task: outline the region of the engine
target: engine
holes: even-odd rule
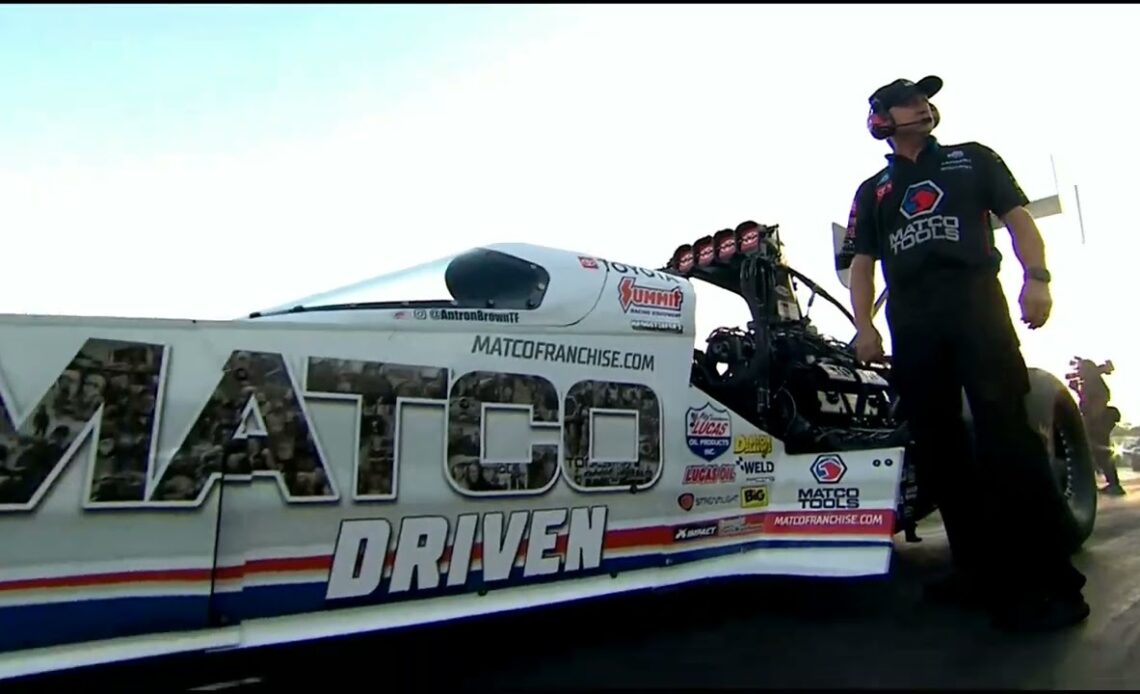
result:
[[[899,436],[892,393],[884,372],[856,365],[852,351],[846,344],[818,334],[810,323],[792,321],[771,327],[768,341],[770,349],[767,367],[747,374],[748,364],[757,364],[755,332],[723,328],[714,332],[707,342],[704,372],[717,367],[720,384],[717,395],[739,412],[763,412],[757,423],[783,439],[791,452],[810,452],[816,450],[844,450],[886,445]],[[756,393],[766,389],[770,396],[770,407],[757,408]],[[723,372],[716,365],[725,365]]]

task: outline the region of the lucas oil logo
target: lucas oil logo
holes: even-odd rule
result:
[[[699,408],[689,408],[686,414],[686,441],[689,448],[693,453],[709,461],[716,459],[728,450],[732,444],[731,419],[726,410],[715,408],[710,402]]]

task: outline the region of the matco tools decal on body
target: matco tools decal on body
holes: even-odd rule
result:
[[[686,440],[688,448],[695,454],[709,461],[716,459],[731,447],[731,418],[726,410],[715,408],[710,402],[699,408],[688,408],[686,415]]]
[[[831,485],[838,485],[847,472],[847,466],[839,455],[825,454],[817,457],[809,470],[819,485],[829,485],[814,488],[799,488],[798,493],[798,501],[802,509],[822,510],[820,509],[848,510],[860,508],[860,490],[856,487],[840,487]]]

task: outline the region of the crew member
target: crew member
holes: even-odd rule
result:
[[[866,362],[884,358],[882,338],[872,323],[875,260],[881,260],[889,296],[886,313],[892,340],[893,385],[917,446],[917,469],[940,507],[956,568],[949,577],[928,587],[927,597],[979,602],[989,610],[995,626],[1015,630],[1052,629],[1079,623],[1090,612],[1081,592],[1086,578],[1074,568],[1061,542],[1063,501],[1041,436],[1029,425],[1025,402],[1029,387],[1028,373],[998,277],[1001,256],[995,248],[989,213],[1004,221],[1025,274],[1020,300],[1021,320],[1034,330],[1047,322],[1052,304],[1043,241],[1026,207],[1028,201],[1000,155],[980,143],[942,145],[931,134],[940,116],[929,100],[944,86],[940,77],[928,76],[916,83],[899,78],[872,93],[868,126],[873,136],[890,144],[887,166],[858,186],[845,239],[851,256],[851,297],[858,330],[855,345],[858,360]],[[972,454],[961,414],[964,388],[975,425],[976,455]],[[996,527],[1013,542],[995,547]]]

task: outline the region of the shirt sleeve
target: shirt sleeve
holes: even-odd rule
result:
[[[1013,174],[997,152],[983,145],[977,145],[981,152],[980,161],[983,183],[983,192],[985,204],[999,219],[1015,208],[1028,205],[1029,201]]]
[[[874,202],[869,182],[864,182],[856,192],[849,215],[846,234],[846,244],[850,249],[852,255],[867,255],[876,259],[880,258],[877,234],[873,221],[873,206]]]

